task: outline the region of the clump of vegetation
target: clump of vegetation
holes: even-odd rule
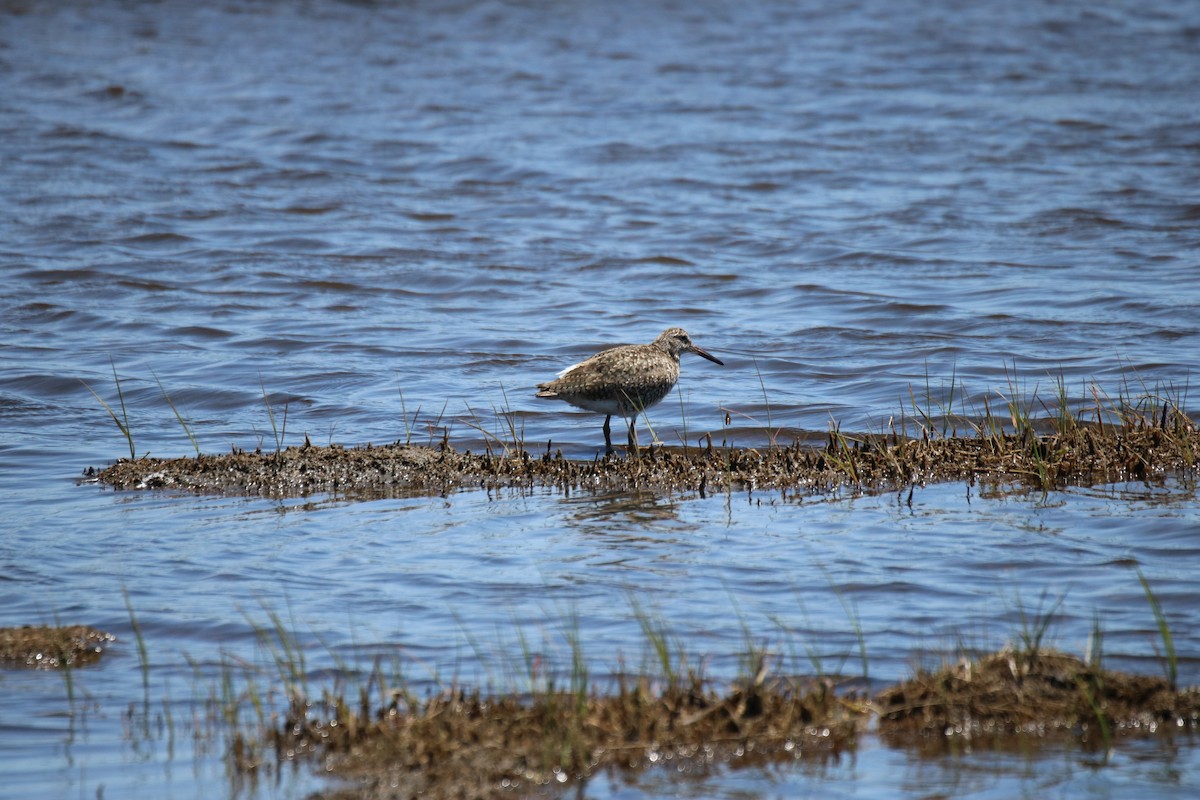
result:
[[[398,688],[385,706],[372,712],[366,705],[354,707],[327,695],[318,705],[294,704],[284,724],[271,735],[271,744],[279,751],[319,753],[336,774],[362,780],[376,796],[488,797],[500,788],[525,789],[573,784],[603,769],[641,769],[663,761],[738,764],[805,758],[831,758],[854,745],[860,717],[821,686],[744,683],[719,693],[694,674],[660,686],[645,677],[623,680],[614,694],[547,691],[528,696],[487,697],[476,691],[452,690],[421,700]]]
[[[1197,465],[1199,435],[1197,425],[1184,411],[1187,389],[1141,385],[1140,392],[1126,383],[1114,399],[1093,383],[1089,390],[1091,401],[1073,400],[1063,377],[1055,377],[1051,399],[1044,399],[1038,385],[1029,390],[1018,374],[1015,363],[1006,369],[1008,389],[984,396],[968,410],[966,389],[952,377],[948,389],[938,394],[927,385],[924,406],[911,396],[913,418],[901,421],[902,432],[915,426],[921,444],[942,443],[958,454],[949,460],[973,459],[979,476],[1002,475],[1022,484],[1048,490],[1071,484],[1128,480],[1149,480],[1168,472],[1193,471]],[[892,443],[913,443],[907,435],[893,432]],[[1000,398],[994,411],[991,396]],[[960,411],[953,410],[957,395]],[[960,439],[959,429],[970,434]]]
[[[72,626],[29,626],[0,628],[0,666],[20,666],[41,669],[59,669],[86,665],[99,660],[109,642],[115,641],[115,636],[86,626],[76,625]]]
[[[1200,725],[1200,689],[1176,691],[1166,679],[1107,670],[1080,658],[1049,649],[1033,654],[1016,649],[1009,649],[976,659],[967,659],[934,671],[922,671],[897,686],[886,689],[876,697],[882,735],[892,744],[921,744],[940,748],[954,745],[955,740],[1018,735],[1079,737],[1085,742],[1108,748],[1113,734],[1182,729],[1193,730]]]
[[[880,730],[886,741],[937,750],[954,747],[961,741],[982,739],[1001,740],[1032,736],[1074,737],[1090,746],[1110,753],[1115,735],[1178,730],[1195,731],[1200,725],[1200,687],[1180,691],[1176,685],[1176,661],[1172,636],[1165,615],[1144,574],[1136,572],[1149,601],[1165,647],[1165,677],[1146,677],[1107,669],[1102,666],[1103,632],[1099,618],[1095,619],[1086,658],[1082,659],[1042,645],[1064,598],[1060,597],[1047,608],[1045,594],[1032,614],[1019,606],[1021,626],[1014,643],[1001,651],[978,658],[964,658],[935,670],[918,670],[914,676],[877,694],[875,701]]]

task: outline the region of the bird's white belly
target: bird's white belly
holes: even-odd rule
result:
[[[636,414],[630,414],[628,406],[624,407],[616,398],[598,398],[572,397],[568,402],[572,405],[593,412],[617,416],[636,416]]]

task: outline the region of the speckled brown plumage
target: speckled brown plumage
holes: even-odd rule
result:
[[[628,419],[630,451],[637,451],[635,421],[637,415],[661,401],[673,388],[680,375],[680,355],[684,352],[691,352],[723,366],[721,361],[693,343],[687,332],[680,328],[669,328],[648,344],[618,346],[604,350],[589,358],[560,372],[557,379],[538,385],[537,397],[563,400],[579,408],[605,414],[604,430],[607,450],[612,451],[610,424],[611,416],[616,415]]]

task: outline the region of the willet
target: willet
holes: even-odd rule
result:
[[[610,421],[613,414],[628,420],[628,443],[630,452],[638,452],[635,425],[637,416],[666,397],[678,380],[680,372],[680,355],[684,352],[692,352],[719,365],[724,363],[693,343],[687,331],[677,327],[668,329],[649,344],[618,346],[604,350],[560,372],[557,379],[538,385],[537,397],[559,399],[577,407],[607,415],[603,427],[607,452],[612,452]]]

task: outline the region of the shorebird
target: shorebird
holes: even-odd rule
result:
[[[605,414],[604,431],[607,452],[612,453],[610,420],[614,414],[628,421],[628,443],[630,452],[638,452],[635,425],[637,415],[661,401],[676,384],[680,373],[680,354],[689,351],[719,365],[723,362],[693,343],[688,332],[675,326],[666,330],[649,344],[616,346],[602,351],[560,372],[557,379],[538,385],[537,397],[559,399],[579,408]]]

